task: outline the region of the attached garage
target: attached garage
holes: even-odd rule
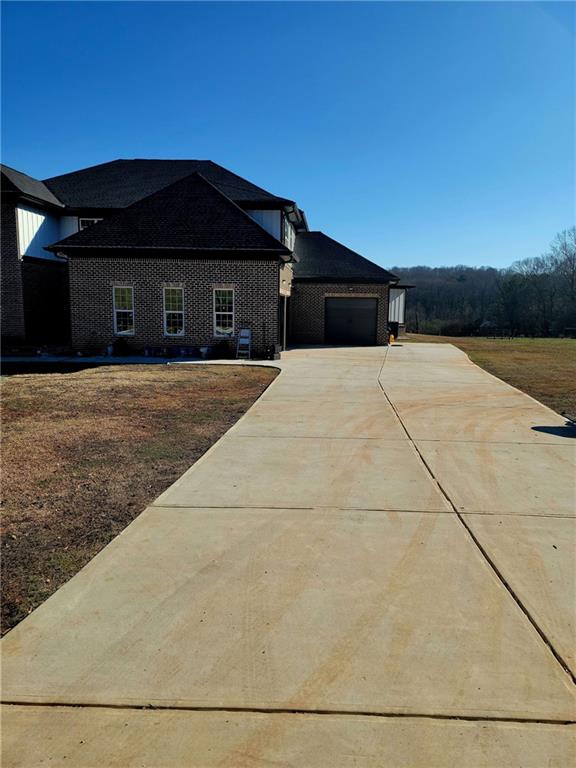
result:
[[[388,313],[390,285],[399,281],[394,275],[329,237],[321,232],[303,232],[296,235],[294,254],[297,260],[292,267],[294,275],[289,314],[289,343],[293,344],[370,346],[388,344]]]
[[[377,332],[377,320],[378,298],[361,298],[347,297],[343,298],[329,297],[325,299],[325,343],[330,344],[336,344],[360,346],[376,344]]]

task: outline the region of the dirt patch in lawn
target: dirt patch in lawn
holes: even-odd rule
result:
[[[496,339],[438,336],[418,334],[409,334],[401,341],[451,343],[466,352],[472,361],[503,380],[534,397],[557,412],[576,419],[576,339]]]
[[[6,377],[2,380],[3,407],[2,592],[2,634],[15,625],[81,568],[233,425],[278,374],[272,368],[231,366],[150,366],[111,366],[67,374],[41,374]]]

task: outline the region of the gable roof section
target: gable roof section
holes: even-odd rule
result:
[[[1,187],[2,191],[16,192],[27,197],[60,207],[64,207],[60,201],[43,182],[7,166],[3,164],[0,166],[1,172]]]
[[[81,251],[108,250],[196,251],[203,252],[225,251],[230,252],[262,252],[289,257],[290,251],[258,224],[245,212],[198,173],[193,174],[147,197],[93,225],[47,247],[47,250],[81,255]]]
[[[194,173],[199,173],[230,199],[244,206],[250,204],[265,207],[282,207],[294,202],[276,196],[209,160],[176,160],[120,159],[74,172],[46,179],[44,184],[68,206],[75,208],[124,208]]]
[[[295,240],[294,254],[299,260],[294,265],[294,280],[305,282],[358,283],[382,283],[395,282],[399,279],[391,273],[319,231],[298,233]]]

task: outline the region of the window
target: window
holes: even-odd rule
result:
[[[166,287],[163,289],[164,297],[164,334],[170,336],[179,336],[184,335],[184,305],[183,288],[175,287]]]
[[[295,231],[293,226],[285,214],[282,214],[282,240],[283,244],[291,250],[293,250],[295,241]]]
[[[80,231],[102,220],[101,218],[78,218],[78,225]]]
[[[130,286],[113,286],[113,293],[114,321],[114,331],[116,335],[134,335],[134,309],[133,288]]]
[[[214,288],[214,333],[216,337],[231,337],[234,333],[234,290],[230,288]]]

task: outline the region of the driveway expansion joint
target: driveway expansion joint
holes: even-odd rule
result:
[[[522,601],[472,530],[463,517],[463,513],[458,509],[424,457],[405,424],[398,410],[387,393],[381,381],[381,374],[386,362],[387,353],[383,360],[378,382],[379,386],[384,396],[396,415],[403,429],[430,476],[468,534],[470,538],[503,586],[523,613],[553,656],[574,685],[576,685],[576,677],[567,663],[538,624]]]
[[[241,434],[234,434],[234,439],[270,439],[289,440],[293,439],[302,440],[309,440],[340,441],[344,440],[349,441],[378,441],[382,443],[398,443],[397,439],[391,439],[383,437],[363,437],[343,436],[333,435],[335,436],[317,435],[278,435],[248,434],[244,432]],[[408,438],[405,439],[408,443]]]
[[[228,504],[224,505],[198,504],[199,505],[174,503],[166,504],[155,504],[149,504],[149,508],[172,509],[188,509],[192,510],[201,509],[230,510],[267,510],[300,511],[316,511],[353,512],[369,512],[403,514],[438,515],[454,515],[453,509],[438,510],[416,509],[376,508],[354,507],[339,507],[334,505],[314,506],[305,506],[297,507],[284,505],[276,506],[268,504],[264,506],[260,505],[232,505]]]
[[[288,715],[315,715],[341,717],[375,717],[385,719],[426,719],[444,721],[482,722],[493,723],[517,723],[539,725],[552,725],[571,726],[576,724],[576,720],[495,716],[456,715],[429,713],[351,710],[312,709],[273,707],[194,706],[152,703],[130,705],[126,704],[78,702],[73,703],[7,700],[0,703],[4,706],[86,709],[108,709],[134,711],[163,711],[245,713]]]

